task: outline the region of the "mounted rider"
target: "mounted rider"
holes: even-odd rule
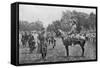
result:
[[[82,33],[78,32],[77,33],[78,23],[77,19],[72,19],[71,27],[72,27],[70,32],[69,33],[71,36],[72,34],[72,37],[79,39],[85,39],[85,37]]]
[[[71,31],[67,33],[70,35],[77,33],[76,32],[77,25],[77,21],[74,19],[72,19],[72,22],[70,24],[71,27]]]

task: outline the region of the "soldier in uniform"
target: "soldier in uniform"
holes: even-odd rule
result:
[[[41,32],[38,37],[38,38],[40,41],[38,48],[39,52],[40,54],[41,52],[42,58],[43,59],[45,59],[47,52],[47,42],[45,33],[45,29],[43,28],[41,31]]]

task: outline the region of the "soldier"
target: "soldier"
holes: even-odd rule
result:
[[[41,32],[38,37],[40,41],[39,46],[38,48],[40,49],[38,49],[42,56],[43,61],[44,60],[46,56],[47,52],[47,44],[45,32],[45,31],[44,27],[42,30],[41,28]]]

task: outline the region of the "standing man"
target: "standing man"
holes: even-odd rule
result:
[[[40,41],[39,45],[38,49],[39,47],[38,51],[39,49],[39,53],[41,53],[43,61],[45,59],[47,52],[47,47],[46,34],[44,27],[42,30],[41,28],[41,32],[38,37]]]

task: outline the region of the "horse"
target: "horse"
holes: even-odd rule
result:
[[[59,31],[58,29],[59,33],[60,31],[61,36],[60,36],[64,45],[66,50],[67,56],[69,56],[69,48],[68,47],[73,45],[76,46],[74,45],[79,44],[82,50],[82,52],[81,56],[84,56],[84,48],[87,38],[84,36],[83,35],[81,39],[81,36],[77,38],[76,36],[76,38],[74,37],[67,36],[67,37],[64,35],[62,34],[64,34],[62,30]]]
[[[35,48],[36,48],[35,43],[36,45],[34,38],[34,37],[31,33],[29,36],[29,40],[28,41],[30,53],[32,53]]]

